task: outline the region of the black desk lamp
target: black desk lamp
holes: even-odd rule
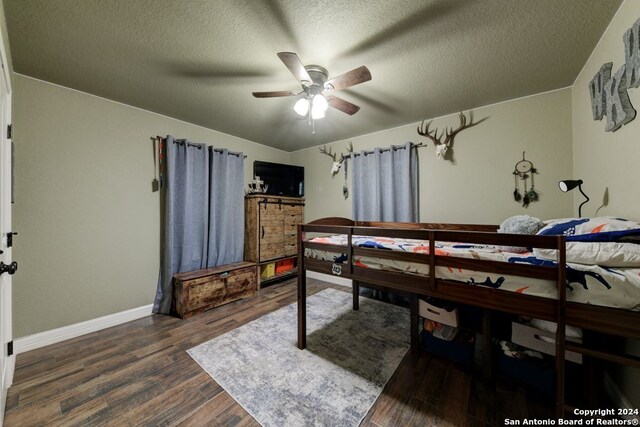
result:
[[[590,199],[583,191],[581,186],[584,182],[581,180],[563,180],[558,183],[559,187],[561,191],[566,192],[570,191],[577,187],[581,193],[586,199],[584,202],[579,205],[579,217],[581,217],[581,209],[583,205],[587,203]]]

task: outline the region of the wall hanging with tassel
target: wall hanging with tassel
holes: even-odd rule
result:
[[[523,158],[515,164],[513,173],[515,182],[515,189],[513,193],[514,201],[518,202],[522,202],[523,207],[527,207],[532,202],[538,201],[540,193],[536,190],[534,180],[534,175],[538,173],[532,162],[525,159],[525,152],[523,152]],[[523,191],[520,193],[520,183],[523,183]],[[529,178],[531,181],[531,185],[529,189]]]

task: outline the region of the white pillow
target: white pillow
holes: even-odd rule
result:
[[[635,243],[615,242],[573,242],[566,242],[566,258],[567,262],[573,263],[611,267],[640,267],[640,245]],[[534,248],[534,256],[545,259],[557,260],[557,251],[552,249],[546,249]]]

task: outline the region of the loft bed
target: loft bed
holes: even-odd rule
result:
[[[498,225],[368,222],[332,217],[298,225],[298,349],[306,348],[306,272],[311,271],[333,275],[352,280],[353,309],[358,310],[360,284],[410,296],[411,326],[411,344],[415,351],[418,343],[418,296],[433,297],[484,309],[483,328],[484,349],[491,349],[491,310],[555,322],[558,326],[555,335],[555,355],[563,355],[568,351],[611,362],[640,367],[640,358],[591,348],[565,340],[565,326],[569,325],[596,332],[640,340],[640,298],[632,302],[624,292],[615,300],[596,305],[588,299],[567,299],[567,286],[571,290],[582,285],[587,290],[586,275],[598,280],[589,283],[597,294],[600,283],[604,288],[606,281],[598,279],[599,274],[590,270],[586,273],[567,266],[566,239],[563,235],[546,236],[497,233]],[[556,416],[561,418],[565,410],[565,357],[555,357],[556,380],[555,389]],[[504,255],[502,249],[510,247],[557,251],[556,262],[531,263],[530,258],[520,253]],[[532,295],[521,291],[529,286],[503,287],[504,277],[536,286],[548,291]],[[490,354],[485,361],[484,371],[486,378],[491,376]],[[485,282],[468,277],[469,271],[488,278]],[[385,243],[401,240],[400,248]],[[307,239],[311,235],[332,237]],[[490,279],[487,275],[500,276],[500,280]],[[402,245],[408,243],[413,246],[408,250]],[[466,255],[464,248],[473,248]],[[495,252],[486,248],[498,248]]]

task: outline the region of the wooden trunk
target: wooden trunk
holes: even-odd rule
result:
[[[213,268],[175,274],[173,278],[173,311],[182,318],[186,318],[209,309],[237,300],[255,295],[258,289],[257,272],[257,265],[252,262],[240,262]]]
[[[304,199],[300,198],[260,195],[247,195],[245,199],[245,246],[244,259],[258,263],[262,267],[278,262],[297,258],[297,225],[302,223],[304,211]],[[296,271],[294,269],[260,279],[260,284],[293,275]]]

